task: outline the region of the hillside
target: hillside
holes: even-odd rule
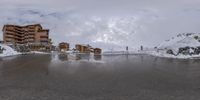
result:
[[[157,51],[153,51],[149,53],[152,55],[161,57],[176,58],[200,58],[200,34],[198,33],[184,33],[182,34],[178,34],[177,36],[170,38],[172,39],[167,40],[162,43],[155,49]]]
[[[170,49],[177,53],[178,52],[180,48],[190,47],[197,48],[195,47],[200,47],[200,33],[182,33],[184,34],[179,34],[175,37],[173,37],[170,39],[165,41],[158,46],[158,49]]]
[[[189,47],[193,47],[200,46],[200,33],[182,33],[184,34],[180,34],[175,37],[170,38],[172,39],[167,40],[159,45],[158,48],[162,49],[167,48],[172,48],[172,49],[189,46]]]

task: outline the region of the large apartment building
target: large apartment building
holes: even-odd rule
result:
[[[31,49],[38,49],[42,47],[45,48],[50,45],[51,45],[51,39],[49,37],[49,30],[47,29],[43,29],[41,25],[39,24],[36,24],[32,25],[21,26],[17,25],[4,25],[2,32],[3,30],[3,39],[4,43],[8,44],[19,45],[27,45],[31,47]]]

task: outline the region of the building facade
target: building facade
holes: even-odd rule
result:
[[[94,48],[94,54],[101,54],[102,52],[103,51],[99,48]]]
[[[59,51],[63,52],[68,51],[69,51],[69,43],[61,42],[63,43],[59,43]]]
[[[2,32],[3,30],[3,39],[4,43],[8,44],[17,45],[27,45],[29,46],[31,50],[37,50],[42,49],[40,50],[50,48],[51,44],[51,39],[49,37],[49,30],[47,29],[43,29],[41,25],[39,24],[35,24],[33,25],[20,26],[18,25],[4,25]]]
[[[77,44],[75,45],[76,51],[78,51],[80,53],[90,53],[91,52],[90,48],[91,50],[91,46],[89,45]]]
[[[98,48],[93,48],[89,45],[80,44],[76,44],[75,47],[77,52],[78,51],[80,53],[91,53],[91,52],[95,54],[97,54],[97,55],[102,53],[102,49]]]

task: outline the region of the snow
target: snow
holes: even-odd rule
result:
[[[188,55],[178,54],[178,53],[179,48],[190,47],[199,47],[200,45],[200,34],[198,33],[182,33],[184,34],[180,34],[175,37],[172,38],[166,41],[165,41],[158,46],[157,49],[144,51],[147,53],[145,54],[147,54],[160,57],[173,58],[183,59],[187,59],[200,58],[200,55],[189,55],[188,53]],[[166,54],[167,50],[168,50],[170,49],[176,54],[177,54],[179,55]],[[195,51],[190,48],[190,51],[188,52],[192,53]],[[198,38],[195,38],[196,37]]]
[[[147,51],[143,54],[145,54],[153,56],[165,58],[169,58],[182,59],[200,59],[200,55],[185,55],[181,54],[176,56],[174,55],[168,54],[164,51],[158,51],[160,52],[154,51]]]
[[[159,49],[163,49],[167,48],[172,49],[177,49],[177,48],[189,46],[190,47],[195,47],[200,46],[200,42],[197,40],[200,40],[200,38],[196,40],[194,37],[196,36],[200,37],[200,34],[198,33],[185,34],[187,33],[183,34],[180,34],[176,36],[178,37],[173,37],[173,38],[162,43],[158,46]]]
[[[0,57],[4,57],[17,55],[22,54],[16,51],[10,47],[4,44],[0,44],[0,47],[6,49],[2,51],[4,52],[1,54],[0,53]]]
[[[104,54],[102,55],[121,55],[128,54],[128,52],[126,51],[106,51],[102,53]]]
[[[51,53],[45,52],[35,51],[31,51],[31,53],[36,54],[49,54]]]
[[[198,33],[182,33],[184,34],[180,34],[175,37],[173,37],[170,39],[166,41],[165,41],[158,46],[157,47],[156,49],[152,48],[146,48],[142,51],[138,50],[126,51],[114,51],[114,50],[103,52],[103,55],[134,55],[149,55],[159,57],[169,58],[184,59],[200,59],[200,55],[191,55],[178,54],[178,53],[179,49],[179,48],[183,47],[200,47],[200,34]],[[174,53],[178,55],[167,54],[167,50],[171,49]],[[195,51],[190,48],[189,52],[191,53],[195,53],[193,52]],[[198,38],[195,38],[196,37]]]
[[[73,52],[75,51],[66,51],[66,53],[71,54],[75,53]]]

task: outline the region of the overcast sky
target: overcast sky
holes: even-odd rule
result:
[[[50,36],[55,44],[63,41],[68,42],[72,44],[79,43],[91,44],[94,46],[98,46],[107,49],[122,47],[128,46],[133,48],[137,48],[141,45],[151,47],[159,45],[163,41],[172,37],[179,33],[192,32],[200,33],[200,0],[0,0],[0,27],[2,28],[4,24],[17,24],[24,25],[29,24],[40,23],[46,28],[50,29]],[[2,32],[0,32],[0,37],[2,40]]]

